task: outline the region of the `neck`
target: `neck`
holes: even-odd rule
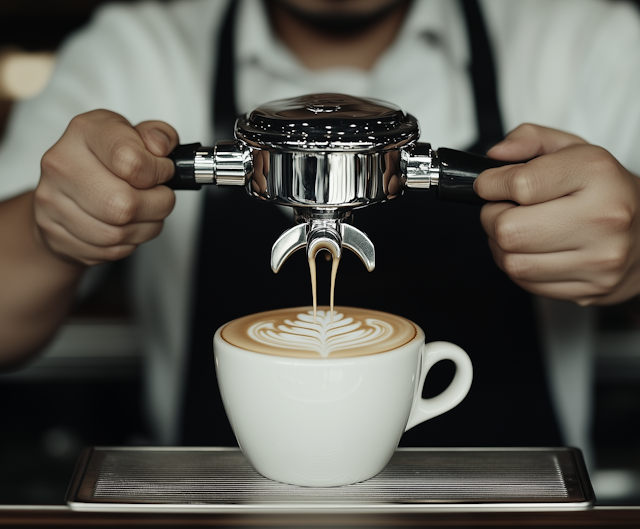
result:
[[[269,0],[267,4],[272,26],[280,39],[308,69],[315,70],[337,67],[351,67],[369,71],[379,58],[395,39],[401,27],[410,3],[409,0],[398,1],[381,16],[376,18],[373,22],[363,27],[358,27],[356,32],[331,31],[322,29],[321,25],[311,24],[278,0]]]

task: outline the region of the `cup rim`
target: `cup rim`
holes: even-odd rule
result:
[[[270,354],[249,350],[231,343],[221,336],[222,331],[232,320],[220,326],[214,334],[212,342],[214,355],[217,356],[216,342],[221,343],[235,351],[249,355],[256,355],[260,358],[267,359],[276,360],[289,363],[301,363],[312,365],[315,363],[325,365],[332,363],[344,363],[350,361],[357,361],[362,362],[370,360],[377,357],[387,356],[396,353],[400,354],[407,349],[415,347],[416,341],[423,345],[425,342],[425,334],[421,327],[411,320],[407,318],[402,317],[413,325],[416,331],[416,335],[403,345],[388,350],[371,354],[334,358],[329,357],[323,358],[310,358]]]

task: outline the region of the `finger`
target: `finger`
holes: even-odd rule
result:
[[[73,119],[70,127],[72,136],[80,135],[88,148],[109,171],[125,181],[132,186],[139,189],[148,189],[168,180],[173,176],[174,170],[173,163],[166,158],[155,156],[149,152],[139,134],[128,122],[125,118],[109,111],[100,110],[81,115]]]
[[[74,164],[66,169],[65,177],[57,179],[55,188],[50,187],[48,180],[41,180],[37,196],[42,204],[54,206],[60,195],[68,197],[90,216],[111,225],[122,225],[135,222],[160,221],[167,217],[175,205],[175,194],[167,186],[158,186],[143,190],[136,189],[109,171],[90,153],[79,152]]]
[[[530,159],[541,155],[555,152],[568,146],[588,143],[576,135],[554,129],[531,124],[522,124],[508,134],[503,141],[497,144],[488,151],[487,155],[492,158],[503,160],[516,161]]]
[[[531,206],[513,206],[509,208],[504,207],[502,202],[486,204],[481,211],[480,217],[482,225],[489,237],[504,251],[515,253],[535,254],[577,250],[589,245],[598,231],[598,226],[593,226],[582,218],[580,212],[583,208],[576,197],[568,196],[553,201]]]
[[[77,228],[70,224],[65,225],[68,231],[74,236],[86,243],[95,246],[105,247],[125,245],[133,245],[137,246],[155,238],[161,233],[163,226],[163,221],[149,222],[136,223],[123,226],[113,226],[102,223],[102,225],[93,230]]]
[[[514,280],[520,287],[535,295],[555,299],[567,301],[571,301],[583,306],[597,304],[603,297],[598,288],[589,282],[578,281],[574,281],[547,283],[535,283],[518,280]]]
[[[154,238],[162,231],[163,221],[151,222],[140,222],[118,226],[107,224],[89,215],[70,199],[63,197],[60,202],[58,209],[50,211],[48,215],[51,221],[61,225],[74,237],[90,245],[102,247],[124,245],[138,245]]]
[[[38,223],[39,229],[47,236],[42,238],[51,250],[67,259],[89,266],[93,266],[108,261],[113,261],[121,259],[133,253],[138,246],[126,244],[106,247],[97,246],[86,243],[80,240],[67,231],[65,227],[57,223],[51,222],[42,224]]]
[[[479,196],[489,201],[508,200],[525,205],[537,204],[548,201],[583,190],[592,181],[592,173],[583,168],[593,166],[611,157],[602,149],[585,144],[571,146],[552,154],[536,158],[526,163],[510,165],[489,169],[479,175],[474,184],[474,189]]]
[[[150,222],[162,221],[170,214],[175,204],[175,193],[165,186],[157,186],[153,188],[144,190],[138,190],[121,182],[113,182],[110,186],[105,180],[97,182],[91,196],[85,195],[77,202],[85,212],[103,222],[115,226],[123,226],[131,223]]]
[[[577,281],[590,281],[598,284],[604,288],[606,283],[602,275],[598,273],[598,265],[594,263],[592,268],[585,263],[585,258],[582,252],[578,251],[555,252],[540,254],[522,254],[506,252],[498,246],[495,242],[490,240],[489,245],[496,264],[512,279],[535,283]]]
[[[179,140],[177,132],[169,125],[161,121],[146,121],[139,124],[134,127],[140,136],[147,150],[157,157],[165,157],[169,155],[178,144]]]

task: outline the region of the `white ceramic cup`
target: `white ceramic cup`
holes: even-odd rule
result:
[[[416,336],[409,342],[391,351],[352,358],[295,358],[257,353],[233,345],[222,338],[220,329],[216,332],[213,343],[218,382],[224,406],[242,452],[260,474],[273,480],[303,486],[337,486],[355,483],[371,478],[382,470],[391,458],[403,433],[418,424],[448,411],[461,402],[469,391],[473,377],[471,360],[461,348],[449,342],[434,342],[424,345],[424,332],[416,325]],[[446,359],[453,361],[456,366],[455,376],[447,389],[433,398],[425,399],[421,397],[427,373],[436,362]]]

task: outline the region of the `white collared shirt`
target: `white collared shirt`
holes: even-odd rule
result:
[[[134,124],[147,119],[162,119],[177,128],[182,143],[213,142],[211,105],[216,43],[226,1],[184,0],[174,2],[108,6],[100,10],[89,27],[76,34],[61,48],[55,73],[43,95],[16,106],[0,154],[0,198],[12,196],[37,185],[40,157],[61,136],[73,115],[103,107],[122,114]],[[640,174],[640,18],[630,5],[597,0],[481,0],[496,60],[500,102],[506,131],[525,121],[570,131],[610,150],[627,168]],[[472,88],[467,69],[469,54],[464,21],[457,2],[449,0],[414,0],[400,35],[368,73],[350,68],[309,71],[273,36],[261,0],[241,0],[236,31],[237,96],[241,112],[267,101],[314,92],[340,92],[392,101],[419,119],[423,141],[439,146],[463,149],[475,143],[476,133]],[[172,444],[176,439],[184,372],[197,228],[203,194],[182,191],[161,235],[137,249],[134,261],[134,293],[146,358],[148,408],[160,442]],[[591,312],[569,304],[540,300],[543,330],[553,395],[567,444],[586,447],[591,393],[590,380],[593,339]]]

